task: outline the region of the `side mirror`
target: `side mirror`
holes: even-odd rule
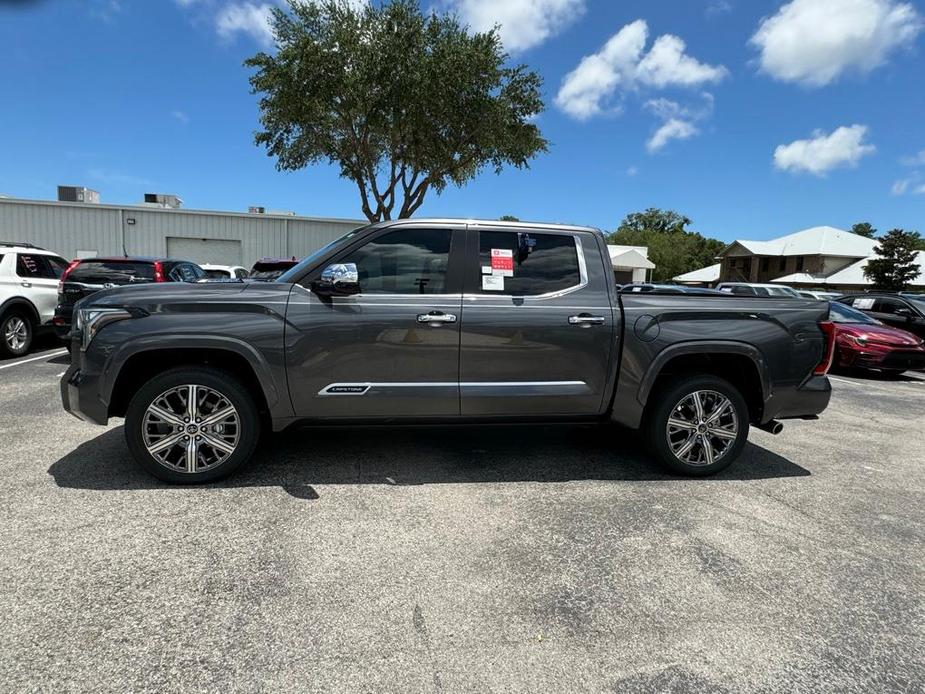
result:
[[[900,307],[895,310],[895,314],[902,317],[906,318],[907,320],[911,320],[914,316],[913,312],[909,308],[905,307]]]
[[[313,283],[313,288],[316,293],[327,296],[336,295],[349,295],[356,294],[360,291],[358,270],[354,263],[345,263],[343,264],[333,264],[326,267],[322,273],[320,279]]]

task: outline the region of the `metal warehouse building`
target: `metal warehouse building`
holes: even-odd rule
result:
[[[56,252],[67,259],[100,255],[161,256],[182,258],[199,263],[232,264],[250,267],[257,259],[265,257],[304,257],[325,244],[366,223],[360,220],[303,217],[286,215],[199,211],[153,206],[121,206],[91,203],[46,201],[0,198],[0,239],[27,242]]]

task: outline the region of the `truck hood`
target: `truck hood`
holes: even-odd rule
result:
[[[285,301],[293,285],[287,283],[269,282],[252,283],[248,282],[218,282],[184,283],[165,282],[123,286],[99,291],[82,300],[79,304],[80,308],[95,307],[132,307],[147,308],[153,306],[166,304],[173,305],[193,303],[210,303],[228,301],[239,302],[247,302],[252,295],[255,301],[265,301],[279,296],[278,301]]]

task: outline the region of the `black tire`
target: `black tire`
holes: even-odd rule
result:
[[[252,457],[261,433],[261,420],[253,396],[232,374],[215,368],[190,366],[172,369],[156,376],[143,385],[132,398],[127,409],[124,428],[127,445],[134,458],[143,469],[163,481],[176,484],[200,484],[218,480],[231,474]],[[236,445],[225,460],[205,469],[195,472],[184,471],[161,462],[150,453],[145,443],[146,427],[145,417],[149,407],[164,393],[178,387],[186,385],[202,386],[223,397],[235,408],[238,419],[234,426],[238,427]]]
[[[32,345],[34,334],[34,328],[31,317],[23,310],[16,308],[12,308],[0,317],[0,355],[8,357],[19,357],[28,353]],[[12,331],[16,333],[15,342],[13,337],[7,335]]]
[[[741,393],[727,381],[714,375],[691,375],[667,385],[650,395],[650,399],[654,398],[651,409],[647,413],[645,424],[645,435],[651,450],[662,465],[675,472],[689,476],[702,477],[714,474],[728,467],[739,457],[747,441],[749,429],[749,413],[747,404]],[[717,393],[728,400],[735,415],[735,438],[728,444],[726,440],[709,438],[725,448],[711,465],[703,460],[693,464],[678,456],[672,449],[669,441],[668,420],[673,414],[680,419],[686,419],[675,411],[690,396],[698,392]],[[705,459],[705,444],[698,442],[693,444],[692,452]],[[692,437],[709,436],[708,431],[692,431],[687,435]],[[711,402],[721,401],[719,397],[703,395]],[[676,430],[675,435],[683,437],[685,432]],[[723,421],[731,421],[728,413]],[[715,450],[711,442],[709,447],[711,452]],[[689,409],[685,406],[681,408],[685,413]]]

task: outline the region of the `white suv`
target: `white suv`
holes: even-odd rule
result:
[[[50,327],[57,301],[58,281],[68,264],[65,260],[56,254],[28,244],[0,241],[0,356],[14,357],[26,354],[29,350],[36,331],[46,327]]]

